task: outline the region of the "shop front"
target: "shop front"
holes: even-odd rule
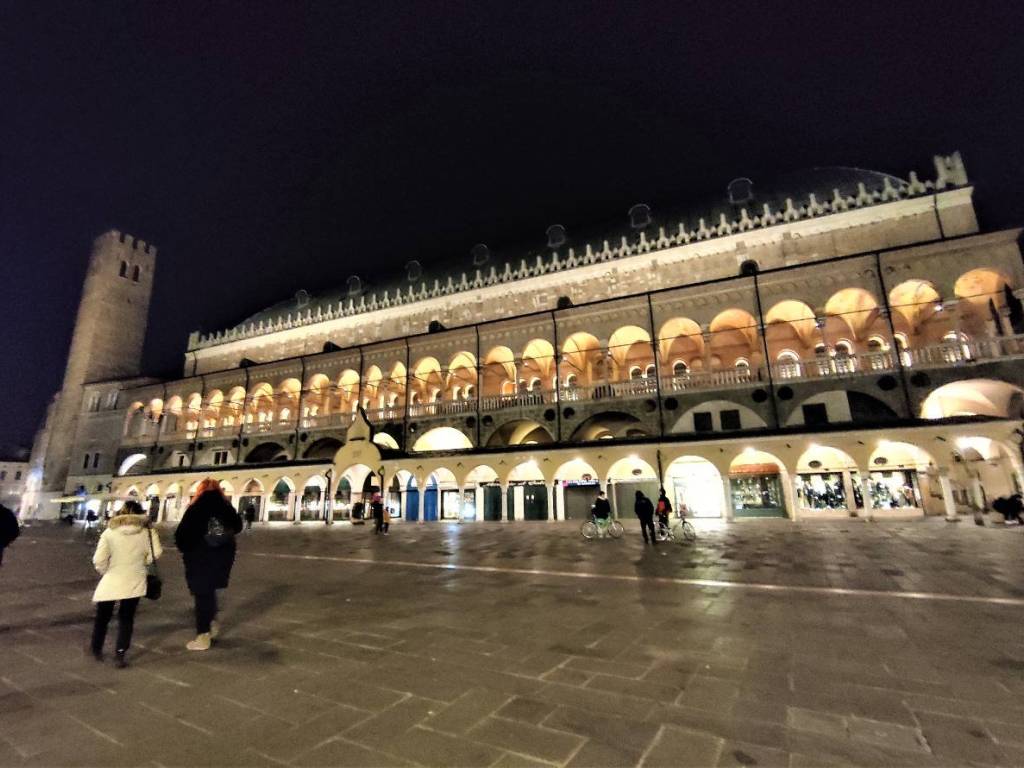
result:
[[[731,467],[729,481],[733,513],[736,518],[787,518],[782,482],[779,468],[773,464],[743,464]]]

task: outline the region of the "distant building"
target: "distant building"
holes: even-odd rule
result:
[[[739,179],[704,209],[671,216],[636,205],[619,229],[589,240],[552,226],[546,248],[495,256],[483,247],[450,269],[412,262],[395,279],[382,281],[369,270],[333,294],[296,296],[221,332],[190,336],[183,377],[165,382],[136,378],[154,251],[112,232],[99,240],[93,256],[105,278],[87,285],[83,307],[119,306],[119,313],[81,310],[65,383],[49,422],[49,448],[37,441],[34,469],[42,458],[44,485],[82,509],[135,495],[160,519],[177,520],[201,477],[215,476],[239,506],[254,505],[267,521],[345,520],[378,489],[404,521],[573,519],[586,515],[598,487],[607,489],[619,514],[631,514],[633,491],[666,488],[675,505],[705,518],[957,515],[1024,487],[1018,437],[1024,392],[1024,277],[1017,230],[979,232],[968,178],[959,155],[935,158],[935,178],[926,181],[849,168],[814,169],[773,190]],[[87,323],[101,315],[103,330]]]
[[[20,511],[22,497],[25,488],[29,465],[27,450],[1,450],[0,455],[0,504],[16,512]]]

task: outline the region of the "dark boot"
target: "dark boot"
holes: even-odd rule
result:
[[[121,669],[126,668],[128,664],[125,657],[126,652],[122,650],[117,650],[115,657],[115,667]]]

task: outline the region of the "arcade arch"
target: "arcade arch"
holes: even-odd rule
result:
[[[473,448],[472,441],[461,431],[452,427],[437,427],[426,432],[417,439],[412,448],[412,452],[443,451],[464,450]]]

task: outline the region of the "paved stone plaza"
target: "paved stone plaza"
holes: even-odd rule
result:
[[[1024,575],[1022,530],[928,521],[876,524],[853,521],[813,524],[761,521],[702,530],[697,545],[644,547],[635,528],[624,540],[585,542],[571,524],[400,525],[385,539],[362,527],[282,527],[243,535],[231,588],[223,599],[224,637],[209,653],[187,652],[192,615],[176,551],[164,555],[165,598],[140,607],[129,670],[97,664],[86,653],[93,585],[89,546],[78,529],[26,528],[0,573],[0,766],[71,765],[626,766],[1024,765]]]

